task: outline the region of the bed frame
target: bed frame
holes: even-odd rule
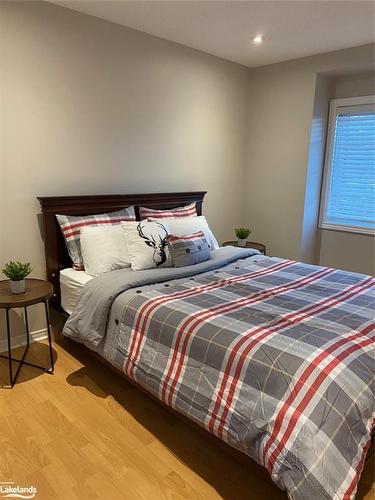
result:
[[[186,205],[196,202],[198,216],[202,214],[202,205],[206,191],[197,192],[156,193],[138,194],[110,195],[78,196],[38,197],[41,207],[43,219],[43,226],[47,275],[47,279],[52,283],[54,290],[53,296],[50,300],[50,305],[56,310],[62,313],[59,277],[60,270],[72,266],[62,234],[56,218],[56,214],[79,215],[95,214],[119,210],[134,204],[137,218],[139,221],[139,207],[144,206],[157,209],[168,209]],[[157,402],[166,408],[228,453],[238,461],[242,462],[253,473],[275,486],[267,471],[256,462],[243,453],[233,448],[186,417],[177,412],[162,402],[114,367],[98,354],[79,344],[81,350],[88,351],[92,355]],[[373,443],[367,454],[366,461],[372,456],[374,448]]]
[[[116,211],[134,204],[137,220],[139,220],[139,207],[143,206],[158,209],[168,209],[186,205],[196,201],[197,214],[202,215],[202,207],[205,191],[197,192],[156,193],[138,194],[110,195],[75,196],[38,197],[41,207],[43,222],[43,233],[48,281],[53,285],[54,293],[50,300],[50,304],[54,309],[62,311],[61,304],[60,283],[59,274],[61,270],[72,265],[64,240],[63,236],[56,218],[56,214],[73,215],[88,215]]]

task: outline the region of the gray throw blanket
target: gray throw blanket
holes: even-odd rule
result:
[[[66,323],[63,331],[64,335],[84,344],[94,350],[105,337],[107,321],[111,306],[116,298],[122,293],[132,288],[192,276],[220,268],[238,259],[246,258],[259,253],[256,249],[243,249],[227,246],[214,251],[212,259],[192,266],[180,268],[162,268],[139,271],[133,271],[129,268],[118,270],[103,274],[85,284],[72,313]]]

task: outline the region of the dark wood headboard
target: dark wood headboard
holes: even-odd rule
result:
[[[135,206],[137,218],[139,220],[138,206],[145,206],[157,209],[167,209],[190,204],[196,202],[198,215],[202,215],[202,204],[206,191],[197,192],[158,193],[111,195],[73,196],[38,197],[42,210],[47,275],[47,279],[51,282],[54,288],[54,294],[50,301],[51,305],[57,309],[61,309],[60,283],[59,276],[60,270],[72,266],[62,234],[55,215],[59,214],[80,215],[97,214],[119,210],[131,205]]]

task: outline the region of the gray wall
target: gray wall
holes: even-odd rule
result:
[[[316,78],[315,93],[312,119],[309,144],[309,152],[307,166],[304,205],[301,240],[301,254],[300,259],[305,262],[314,263],[318,263],[319,259],[321,239],[321,231],[318,230],[321,184],[323,172],[329,105],[329,101],[332,94],[333,85],[331,79],[327,75],[318,74]]]
[[[321,176],[324,151],[325,133],[330,79],[350,72],[350,78],[355,79],[355,75],[370,71],[373,67],[374,45],[367,45],[262,67],[252,70],[249,103],[249,156],[246,174],[246,205],[243,219],[254,228],[254,238],[266,242],[271,254],[316,263],[322,256],[320,249],[320,236],[316,225],[319,206],[319,180]],[[357,269],[372,273],[371,244],[373,239],[361,239],[353,235],[355,241],[366,243],[361,264]],[[355,256],[350,261],[337,260],[337,266],[351,269]],[[340,88],[347,84],[347,78]]]
[[[356,81],[356,75],[369,70],[373,63],[373,46],[364,46],[263,67],[252,70],[118,25],[43,2],[0,2],[0,263],[11,259],[30,260],[34,268],[34,276],[45,276],[44,248],[37,220],[39,210],[36,195],[50,195],[187,190],[209,190],[204,210],[220,242],[231,237],[234,226],[243,225],[253,227],[253,240],[266,243],[271,254],[321,263],[371,272],[370,264],[373,239],[359,235],[336,235],[325,231],[321,243],[316,227],[319,187],[325,136],[324,124],[330,83],[350,70],[352,74],[336,81],[335,92],[347,95],[350,88],[363,93],[371,74]],[[44,327],[39,310],[32,317],[32,330]],[[344,245],[348,250],[347,254],[337,251]]]
[[[375,275],[375,236],[323,229],[321,231],[319,260],[319,264],[324,266],[335,267],[357,272]],[[343,75],[331,78],[331,87],[330,98],[337,98],[354,97],[375,94],[374,73],[367,73],[357,74]]]
[[[194,190],[208,190],[204,211],[219,240],[228,239],[242,212],[242,199],[247,143],[247,101],[249,82],[249,69],[94,17],[43,2],[0,2],[0,107],[1,111],[0,190],[1,263],[11,258],[31,261],[35,277],[45,275],[44,250],[37,221],[39,209],[36,195],[60,195]],[[43,322],[34,320],[32,329],[42,328]]]

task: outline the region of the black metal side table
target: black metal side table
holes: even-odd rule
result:
[[[10,280],[4,280],[0,281],[0,309],[5,309],[6,315],[7,338],[8,348],[8,356],[0,354],[1,358],[9,359],[9,378],[10,386],[13,387],[16,381],[22,365],[28,365],[42,370],[49,374],[54,374],[54,366],[52,344],[49,317],[48,300],[53,294],[53,286],[48,282],[43,280],[28,278],[26,281],[26,292],[19,294],[12,294],[10,288]],[[25,361],[26,356],[30,345],[30,336],[27,311],[27,307],[42,302],[44,303],[47,326],[51,367],[47,368]],[[9,315],[9,310],[14,308],[24,308],[24,314],[26,334],[26,346],[21,359],[12,358],[11,333]],[[19,363],[16,371],[13,377],[13,362]]]

